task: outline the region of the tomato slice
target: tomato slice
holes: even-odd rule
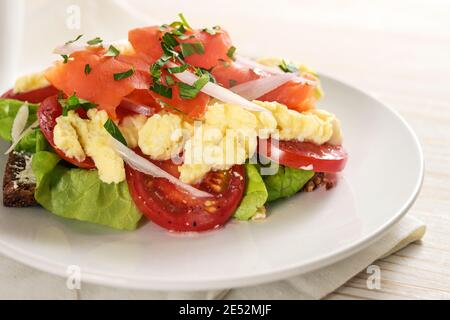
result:
[[[312,143],[293,140],[289,141],[278,141],[269,139],[267,140],[259,140],[259,154],[268,158],[282,165],[293,168],[304,168],[312,165],[315,172],[320,172],[333,173],[342,171],[345,167],[348,159],[348,154],[342,146],[336,146],[328,144],[318,145]]]
[[[171,231],[182,232],[198,232],[210,230],[223,226],[231,217],[240,203],[245,189],[245,174],[243,166],[236,166],[227,171],[215,172],[210,172],[201,183],[194,187],[210,193],[214,196],[210,198],[193,198],[187,193],[165,179],[149,176],[126,166],[127,179],[131,195],[139,210],[149,219],[160,226]],[[176,165],[169,160],[163,162],[151,161],[174,176],[179,175]]]
[[[52,86],[48,86],[22,93],[14,93],[13,89],[8,91],[1,96],[1,98],[9,99],[13,99],[25,102],[34,103],[40,103],[47,98],[58,94],[58,90]]]
[[[44,135],[49,143],[55,150],[58,155],[65,160],[80,168],[87,169],[95,169],[95,165],[93,160],[88,157],[83,161],[81,162],[74,158],[67,157],[63,151],[57,148],[54,142],[53,133],[57,118],[62,115],[62,109],[57,99],[57,96],[53,96],[44,100],[41,104],[39,108],[37,113],[41,131]],[[86,117],[86,114],[84,110],[80,110],[79,113],[81,117]]]

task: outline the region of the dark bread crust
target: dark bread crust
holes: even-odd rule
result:
[[[23,207],[38,206],[34,196],[36,184],[31,181],[23,181],[18,178],[18,174],[26,169],[26,155],[15,152],[11,152],[6,165],[3,183],[3,204],[7,207]]]

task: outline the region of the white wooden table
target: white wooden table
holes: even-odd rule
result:
[[[145,2],[147,8],[158,21],[172,21],[178,12],[184,12],[187,17],[196,24],[213,26],[219,23],[229,30],[240,53],[278,56],[282,55],[301,61],[314,67],[319,71],[345,81],[373,94],[399,111],[414,128],[424,148],[426,164],[426,174],[422,193],[409,213],[426,222],[428,226],[427,234],[421,243],[414,244],[392,256],[377,262],[382,271],[382,289],[375,292],[366,288],[367,274],[362,273],[331,295],[328,299],[373,299],[450,298],[450,2],[441,0],[421,1],[417,0],[379,1],[358,0],[332,1],[283,0],[271,1],[252,0],[240,1],[166,1]],[[40,21],[42,27],[49,27],[46,35],[49,51],[50,46],[67,39],[50,26],[64,18],[65,12],[52,12],[52,21]],[[33,49],[33,57],[22,58],[24,68],[46,60],[43,46],[30,37],[25,53]],[[113,27],[123,31],[114,35],[126,36],[125,29],[141,23],[125,20]],[[95,36],[112,31],[102,27],[107,22],[108,16],[99,16]],[[57,4],[86,3],[94,7],[93,2],[83,0],[75,1],[61,0]],[[82,32],[92,31],[92,26],[88,25]],[[391,183],[395,183],[395,177],[386,177]],[[36,6],[46,0],[34,0]]]

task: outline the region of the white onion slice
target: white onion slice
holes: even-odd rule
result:
[[[219,85],[209,82],[207,83],[201,91],[206,94],[219,100],[227,103],[239,105],[249,110],[253,111],[264,112],[269,112],[267,110],[250,101]],[[183,82],[187,84],[192,85],[199,79],[196,75],[188,71],[184,71],[186,72],[174,74],[174,76]],[[167,64],[172,68],[178,66],[171,62]]]
[[[140,156],[120,142],[112,138],[114,147],[124,161],[134,169],[138,171],[152,176],[156,178],[165,178],[170,182],[183,189],[195,197],[200,198],[208,197],[212,197],[212,195],[208,193],[195,188],[188,184],[184,183],[144,158]]]
[[[25,130],[23,131],[17,139],[5,153],[5,155],[6,155],[12,152],[20,141],[27,135],[32,132],[32,130],[38,127],[39,125],[39,121],[37,120]]]
[[[296,78],[296,75],[292,74],[280,74],[251,81],[241,84],[231,88],[230,90],[238,95],[251,101],[261,97],[270,92],[278,88],[288,82]]]
[[[24,131],[29,115],[29,110],[28,105],[29,104],[25,103],[19,109],[13,122],[11,133],[12,141],[13,143],[17,141],[20,136],[20,134]]]
[[[276,75],[287,74],[281,70],[282,69],[267,66],[260,64],[253,60],[242,56],[236,56],[236,60],[237,62],[252,68],[260,70],[271,74]],[[313,86],[317,86],[317,81],[307,79],[303,77],[298,73],[291,73],[296,76],[295,77],[294,79],[299,82],[309,85]]]
[[[238,55],[235,56],[236,62],[237,62],[243,65],[266,72],[272,74],[284,74],[284,72],[278,68],[268,66],[257,63],[256,61],[249,58]]]
[[[80,41],[81,42],[77,42],[61,45],[57,47],[53,50],[53,53],[60,55],[68,55],[68,56],[75,52],[82,51],[89,47],[90,46],[86,44]],[[124,46],[128,44],[129,42],[125,39],[121,39],[123,40],[119,40],[108,43],[105,42],[101,44],[103,47],[107,48],[111,45],[116,46]]]

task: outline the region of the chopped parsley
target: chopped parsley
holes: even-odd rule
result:
[[[185,18],[183,14],[184,13],[179,13],[179,16],[181,20],[183,26],[189,29],[193,29],[191,27]]]
[[[110,45],[106,54],[104,55],[107,57],[117,57],[120,53],[120,51],[112,45]]]
[[[215,78],[211,73],[213,68],[212,68],[209,70],[207,70],[203,68],[198,67],[194,67],[195,71],[195,73],[198,77],[202,77],[204,75],[208,75],[210,79],[208,80],[213,83],[217,83],[216,79]]]
[[[170,88],[164,85],[157,82],[154,82],[152,86],[151,85],[150,90],[164,97],[171,99],[172,97],[172,88]]]
[[[168,30],[170,26],[166,24],[162,24],[164,25],[161,25],[159,29],[160,31],[164,31]]]
[[[227,53],[227,55],[230,59],[235,60],[236,47],[232,46],[233,47],[230,47]]]
[[[68,41],[64,44],[67,45],[71,44],[75,42],[76,42],[83,37],[83,35],[79,35],[73,40]]]
[[[162,41],[169,47],[175,47],[179,45],[179,43],[175,38],[175,36],[171,33],[165,33],[162,38]]]
[[[292,63],[288,63],[284,60],[282,60],[281,65],[280,63],[279,67],[283,72],[288,73],[295,73],[299,71],[299,69],[293,64]]]
[[[182,59],[181,55],[172,47],[167,45],[166,43],[162,42],[161,41],[161,46],[163,51],[165,55],[170,57],[171,58],[175,58]]]
[[[92,70],[90,65],[88,64],[86,64],[85,67],[84,71],[86,75],[90,74]]]
[[[61,57],[65,60],[63,62],[64,64],[68,63],[69,57],[68,55],[61,55]]]
[[[169,75],[168,75],[165,77],[167,85],[169,86],[173,86],[175,83],[174,79]]]
[[[165,54],[160,58],[160,59],[150,66],[150,72],[152,76],[155,81],[158,81],[162,74],[162,69],[166,63],[166,62],[170,60],[171,57]]]
[[[135,73],[135,69],[134,67],[129,70],[121,73],[118,73],[114,74],[114,80],[119,81],[130,77]]]
[[[92,46],[97,45],[102,43],[104,41],[101,38],[97,37],[91,40],[87,41],[87,44]]]
[[[59,98],[58,100],[60,104],[62,107],[62,114],[63,116],[67,116],[69,111],[72,110],[82,109],[87,110],[97,107],[97,105],[93,103],[78,97],[77,96],[75,92],[74,94],[66,99]]]
[[[188,69],[189,67],[189,65],[188,64],[184,64],[184,65],[176,67],[170,68],[167,69],[170,74],[173,74],[182,73]]]
[[[115,139],[122,143],[123,145],[127,146],[127,144],[126,140],[120,130],[114,122],[110,119],[109,119],[105,122],[104,126],[105,130]]]
[[[194,54],[203,54],[205,53],[205,49],[202,43],[200,42],[197,42],[193,43],[183,43],[180,45],[183,56],[186,57],[190,56]]]
[[[194,99],[200,92],[203,88],[210,80],[210,78],[208,74],[203,74],[192,86],[185,83],[181,83],[181,82],[177,83],[178,86],[180,90],[180,97],[183,99]]]

